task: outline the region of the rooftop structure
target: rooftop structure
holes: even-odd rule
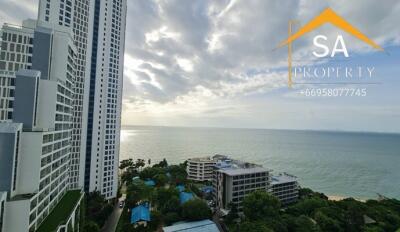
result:
[[[149,179],[145,181],[144,180],[144,184],[147,186],[154,187],[156,185],[154,180]]]
[[[299,196],[299,187],[297,179],[297,177],[286,173],[280,173],[282,174],[272,176],[271,187],[271,193],[275,196],[281,201],[282,205],[287,205],[293,203],[297,201]]]
[[[179,222],[174,224],[174,225],[166,227],[163,227],[163,231],[166,232],[215,232],[219,232],[218,228],[214,222],[210,220],[201,220],[203,221],[185,222]]]
[[[185,190],[185,186],[183,185],[177,185],[176,188],[179,192],[183,192]]]
[[[131,224],[142,224],[146,226],[148,221],[149,223],[151,219],[150,214],[150,208],[148,203],[144,203],[146,204],[142,204],[132,209],[131,216]]]
[[[180,192],[179,197],[181,205],[182,204],[186,203],[188,201],[193,199],[194,197],[193,193],[184,192]]]

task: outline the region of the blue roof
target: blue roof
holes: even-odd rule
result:
[[[193,193],[183,192],[181,192],[179,196],[180,202],[182,204],[183,204],[188,201],[194,198]]]
[[[219,232],[218,228],[215,223],[210,220],[204,220],[200,221],[175,223],[174,225],[166,227],[163,227],[163,231],[166,232],[175,232],[179,231],[190,232]]]
[[[142,204],[132,209],[131,218],[131,224],[134,224],[140,221],[150,221],[150,214],[149,205],[147,204]]]
[[[151,187],[155,186],[155,184],[154,180],[149,179],[145,181],[144,180],[144,184],[147,186],[151,186]]]
[[[179,192],[183,192],[185,190],[185,186],[181,185],[177,185],[176,188]]]
[[[211,186],[205,186],[201,188],[201,191],[206,193],[210,193],[214,191],[214,188]]]

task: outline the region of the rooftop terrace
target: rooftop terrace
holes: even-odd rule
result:
[[[56,231],[57,227],[61,225],[65,224],[70,216],[83,195],[80,190],[76,190],[72,191],[68,191],[63,197],[57,205],[50,213],[40,226],[37,231],[38,232],[49,232]]]
[[[272,181],[271,183],[272,185],[277,184],[282,184],[286,183],[297,182],[297,178],[296,176],[285,173],[280,173],[282,174],[272,176]]]

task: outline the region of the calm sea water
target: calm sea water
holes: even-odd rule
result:
[[[186,158],[219,154],[229,155],[234,158],[258,163],[277,172],[287,172],[298,176],[302,186],[311,188],[329,195],[350,196],[358,198],[376,198],[378,193],[391,197],[400,198],[400,135],[392,134],[298,131],[263,130],[253,129],[183,128],[167,127],[124,127],[121,134],[121,159],[132,158],[152,159],[153,164],[165,158],[171,163],[185,162]]]

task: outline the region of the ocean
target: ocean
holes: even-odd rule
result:
[[[170,163],[180,163],[191,157],[208,156],[216,154],[228,155],[233,158],[261,164],[275,173],[285,172],[298,176],[301,187],[308,187],[316,191],[322,192],[328,195],[352,197],[362,199],[377,198],[377,192],[387,197],[400,198],[400,134],[367,133],[312,131],[271,130],[263,129],[237,129],[162,127],[130,126],[122,128],[121,137],[120,159],[134,158],[150,159],[153,164],[165,158]]]

